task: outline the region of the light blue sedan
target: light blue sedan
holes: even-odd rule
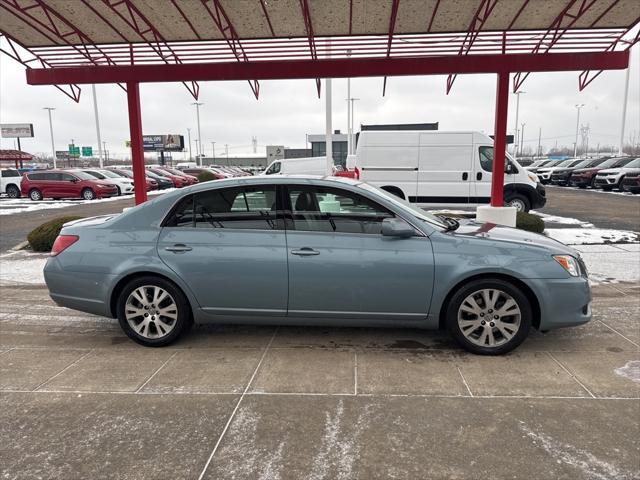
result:
[[[577,251],[544,236],[501,226],[436,217],[366,183],[346,179],[284,176],[229,179],[200,184],[163,195],[118,215],[84,219],[64,225],[43,273],[52,298],[59,305],[99,315],[116,317],[129,338],[146,346],[164,346],[176,340],[194,322],[308,325],[414,327],[431,329],[446,328],[462,347],[478,354],[500,354],[510,351],[525,340],[532,326],[543,331],[586,323],[591,319],[591,296],[585,267]]]

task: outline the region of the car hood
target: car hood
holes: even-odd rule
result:
[[[463,237],[470,236],[495,241],[522,245],[537,246],[546,248],[554,253],[567,254],[578,257],[578,252],[572,248],[558,241],[544,235],[509,227],[488,223],[483,223],[472,220],[462,220],[459,227],[455,231],[449,232],[456,236]]]

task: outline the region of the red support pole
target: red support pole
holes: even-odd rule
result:
[[[503,206],[503,195],[504,181],[505,161],[506,139],[508,108],[509,84],[509,72],[500,72],[497,76],[496,105],[495,113],[494,144],[492,172],[491,197],[491,206],[495,207],[499,207]]]
[[[135,202],[138,204],[145,202],[147,198],[142,133],[141,114],[139,90],[139,84],[135,82],[127,82],[127,93],[130,133],[130,137],[132,157],[132,168],[134,179]]]

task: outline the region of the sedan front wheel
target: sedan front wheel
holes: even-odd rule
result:
[[[456,292],[449,303],[446,318],[446,325],[453,338],[464,348],[473,353],[488,355],[495,355],[507,353],[515,348],[523,342],[527,336],[532,322],[532,309],[529,301],[521,290],[509,282],[499,279],[481,279],[469,283]]]
[[[123,288],[118,298],[117,307],[117,315],[121,327],[131,339],[142,345],[156,347],[168,345],[176,340],[188,327],[191,321],[189,304],[183,293],[172,283],[162,278],[156,277],[141,277],[131,281]]]

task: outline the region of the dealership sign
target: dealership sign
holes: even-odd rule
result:
[[[171,134],[165,135],[143,135],[143,145],[144,151],[184,151],[184,139],[183,135]]]
[[[33,124],[0,124],[0,133],[3,138],[30,138],[34,136],[33,131]]]

